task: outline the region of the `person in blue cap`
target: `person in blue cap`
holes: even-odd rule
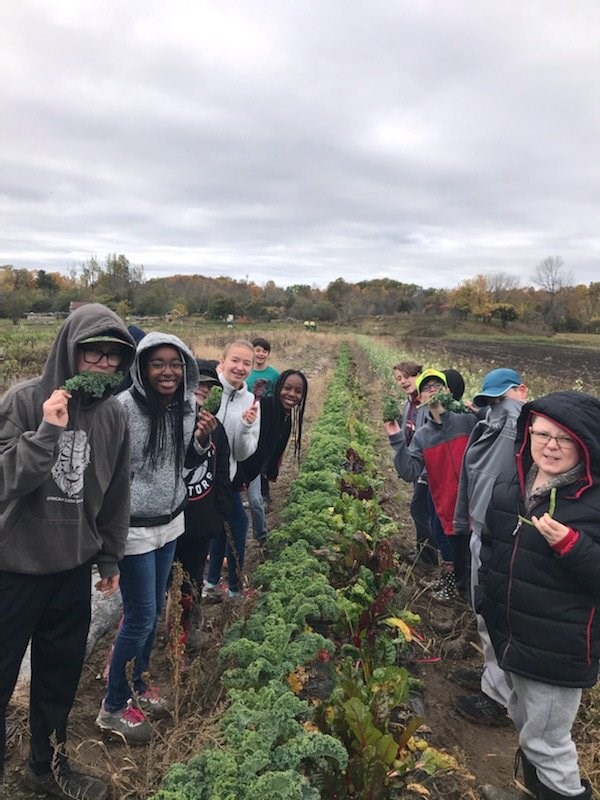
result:
[[[470,585],[472,602],[480,565],[481,536],[485,521],[485,517],[496,479],[503,472],[513,469],[515,464],[514,447],[517,420],[529,392],[517,371],[507,368],[497,368],[484,375],[481,391],[472,399],[475,406],[486,409],[485,417],[478,422],[471,434],[462,464],[454,520],[455,531],[470,537]],[[464,717],[477,724],[496,726],[509,723],[506,714],[509,691],[504,672],[498,665],[483,618],[477,614],[477,626],[484,658],[483,671],[465,668],[457,670],[450,676],[465,688],[476,688],[476,694],[457,697],[454,708]]]

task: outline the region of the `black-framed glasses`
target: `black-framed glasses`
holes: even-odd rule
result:
[[[443,383],[436,381],[434,382],[425,382],[425,384],[421,386],[420,392],[435,390],[439,390],[443,388]]]
[[[185,365],[183,361],[177,360],[173,360],[169,362],[158,359],[153,359],[148,362],[148,366],[154,370],[158,371],[163,372],[169,369],[174,372],[179,372],[183,371]]]
[[[100,363],[105,358],[108,365],[112,367],[117,367],[121,364],[122,358],[122,352],[106,352],[93,348],[81,347],[84,362],[90,364],[95,365]]]
[[[540,431],[536,431],[530,428],[530,435],[536,443],[543,446],[547,446],[552,439],[561,450],[571,450],[576,447],[576,442],[571,437],[564,435],[553,436],[546,432]]]

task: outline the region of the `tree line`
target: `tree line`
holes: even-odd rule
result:
[[[38,269],[19,269],[9,265],[0,267],[0,316],[16,322],[28,313],[67,313],[72,301],[97,301],[112,307],[124,318],[131,315],[184,317],[188,315],[200,315],[213,320],[223,320],[229,315],[264,321],[281,319],[314,320],[323,322],[346,323],[362,316],[382,316],[411,313],[464,320],[471,319],[504,327],[518,320],[553,331],[575,331],[600,332],[600,282],[575,285],[561,258],[554,256],[545,259],[536,266],[531,275],[531,285],[522,287],[518,278],[507,273],[480,274],[450,289],[427,288],[386,278],[351,283],[339,277],[323,289],[303,283],[280,288],[271,280],[262,285],[225,276],[209,277],[198,274],[145,279],[143,266],[131,264],[125,255],[110,254],[102,264],[94,257],[66,274]]]

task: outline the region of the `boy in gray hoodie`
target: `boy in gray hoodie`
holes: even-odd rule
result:
[[[527,390],[518,373],[508,368],[497,368],[484,375],[481,392],[472,399],[477,407],[487,407],[485,418],[479,421],[473,430],[463,459],[454,516],[454,530],[470,537],[470,584],[472,603],[480,566],[481,536],[489,503],[496,480],[502,472],[514,470],[517,421],[527,396]],[[484,657],[483,671],[480,678],[475,670],[456,670],[453,677],[465,687],[481,683],[477,694],[457,698],[455,705],[457,711],[472,722],[485,725],[499,725],[507,723],[506,708],[509,691],[504,672],[498,665],[483,618],[477,614],[477,626]]]
[[[123,554],[129,519],[129,438],[123,406],[111,395],[111,384],[99,376],[113,376],[118,370],[127,371],[134,355],[134,341],[118,316],[100,304],[86,304],[71,314],[60,329],[40,377],[13,386],[0,401],[0,640],[0,776],[4,763],[5,714],[27,645],[31,637],[31,669],[30,710],[31,752],[25,779],[32,788],[58,796],[102,800],[108,795],[108,786],[97,778],[72,771],[65,753],[67,722],[80,678],[90,620],[92,563],[97,563],[101,578],[95,588],[108,595],[119,587],[118,562]],[[95,393],[61,388],[69,378],[84,373],[94,373],[96,383],[106,383]]]

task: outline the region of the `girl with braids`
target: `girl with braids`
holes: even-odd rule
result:
[[[152,331],[139,342],[131,372],[133,387],[117,396],[125,409],[131,440],[131,504],[129,528],[124,558],[119,562],[123,603],[123,618],[115,641],[109,670],[107,691],[96,721],[102,730],[118,734],[131,744],[144,744],[150,739],[151,729],[146,717],[157,719],[169,715],[156,689],[146,684],[143,674],[147,672],[157,624],[164,604],[166,588],[178,538],[184,531],[184,508],[187,498],[183,469],[187,448],[192,440],[196,423],[196,406],[194,392],[198,384],[198,367],[192,353],[177,336]],[[132,688],[125,672],[129,661],[134,661]],[[135,695],[137,708],[131,701]]]
[[[275,384],[272,396],[260,398],[260,429],[258,447],[252,456],[240,464],[240,468],[236,477],[237,485],[247,485],[248,499],[251,511],[254,537],[260,544],[265,544],[267,535],[266,517],[261,487],[261,475],[274,482],[277,478],[281,461],[291,435],[293,434],[295,459],[299,460],[301,443],[302,425],[308,389],[308,383],[306,377],[300,370],[288,369],[281,373]]]

